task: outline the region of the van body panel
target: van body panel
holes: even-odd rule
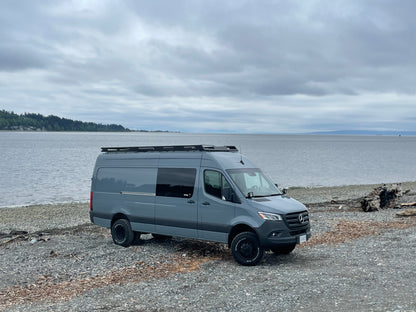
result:
[[[305,206],[299,202],[285,195],[278,196],[273,196],[261,198],[253,198],[247,201],[253,209],[257,209],[260,211],[280,214],[284,214],[296,212],[303,210],[307,210]]]
[[[119,194],[117,194],[106,192],[94,192],[94,197],[93,202],[95,207],[100,207],[99,211],[93,211],[99,213],[92,216],[94,219],[94,223],[103,226],[103,220],[99,221],[98,218],[101,219],[110,218],[108,225],[109,228],[111,221],[111,215],[110,213],[114,207],[120,208],[120,203]]]
[[[182,193],[173,195],[182,197],[174,197],[170,196],[168,191],[161,195],[156,191],[157,195],[155,198],[155,233],[164,235],[181,236],[194,238],[198,238],[198,211],[197,207],[198,197],[198,177],[201,155],[192,153],[182,153],[178,152],[173,155],[169,153],[162,155],[159,161],[159,167],[158,184],[168,184],[176,181],[168,181],[170,177],[165,177],[161,174],[164,170],[168,174],[170,169],[176,175],[175,180],[182,181],[186,184],[188,179],[192,180],[192,190],[188,189]],[[162,179],[168,179],[165,181],[159,181]]]
[[[140,154],[134,155],[125,153],[123,154],[121,153],[117,155],[109,153],[104,153],[99,155],[97,159],[96,164],[98,163],[100,167],[119,167],[121,163],[125,167],[134,167],[138,166],[138,162],[140,167],[150,167],[157,168],[159,160],[159,153],[149,153],[146,155]]]
[[[141,162],[135,162],[134,167],[130,166],[124,161],[116,163],[115,159],[106,159],[103,163],[103,167],[98,167],[93,187],[100,192],[95,193],[94,200],[95,206],[100,206],[102,211],[111,211],[114,215],[119,212],[127,216],[131,222],[131,226],[134,231],[150,231],[154,230],[155,210],[154,212],[156,181],[157,167],[143,167]],[[144,160],[144,165],[155,165],[155,159]]]
[[[235,203],[228,202],[207,194],[200,187],[200,199],[198,205],[198,221],[199,237],[200,239],[216,241],[226,243],[228,239],[228,235],[231,228],[231,222],[235,215]],[[199,182],[203,185],[203,180]]]
[[[233,153],[205,153],[202,157],[201,163],[201,167],[209,167],[219,169],[223,171],[227,169],[250,168],[256,168],[257,166],[250,161],[247,157],[241,154]]]
[[[197,232],[197,218],[198,212],[196,203],[192,203],[193,198],[177,198],[161,197],[157,196],[156,199],[155,211],[156,217],[155,219],[156,225],[154,232],[158,234],[196,238],[198,237]]]
[[[124,214],[130,219],[131,225],[133,231],[147,232],[151,232],[155,230],[155,196],[141,195],[132,194],[126,193],[121,194],[122,199],[122,203]]]
[[[164,162],[164,161],[168,160],[177,161],[176,165],[180,166],[190,162],[187,161],[189,160],[191,163],[193,159],[195,162],[191,166],[194,164],[200,165],[200,160],[202,156],[202,154],[197,152],[160,152],[159,155],[159,159],[162,161],[158,164],[160,165],[164,165],[168,163]]]
[[[95,224],[103,227],[110,228],[111,224],[111,219],[107,218],[101,218],[97,216],[91,216],[91,214],[90,212],[91,221]]]

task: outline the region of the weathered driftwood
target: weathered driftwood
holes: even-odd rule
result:
[[[410,203],[401,203],[401,206],[416,206],[416,202],[412,202]]]
[[[407,209],[403,211],[401,211],[396,213],[397,216],[405,217],[412,216],[416,216],[416,208],[409,208],[411,209]]]
[[[387,208],[395,206],[395,201],[398,197],[402,196],[402,191],[401,184],[392,184],[390,185],[385,185],[375,188],[371,193],[361,200],[361,205],[362,209],[366,212],[373,211],[377,211],[383,208]]]

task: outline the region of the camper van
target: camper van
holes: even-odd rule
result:
[[[224,243],[230,247],[235,260],[242,265],[257,265],[261,260],[265,251],[271,251],[277,254],[288,254],[299,244],[307,241],[311,237],[308,211],[304,205],[286,195],[263,173],[261,169],[240,153],[235,146],[185,145],[177,146],[103,147],[96,161],[92,179],[90,207],[91,223],[111,229],[112,238],[115,244],[128,247],[144,233],[150,233],[156,238],[180,237]]]

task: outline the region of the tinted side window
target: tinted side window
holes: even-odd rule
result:
[[[206,193],[226,201],[235,201],[236,197],[234,192],[232,188],[224,176],[219,172],[211,170],[205,170],[204,175],[204,188]]]
[[[192,197],[194,191],[194,187],[196,174],[196,169],[190,168],[159,168],[157,177],[156,196],[178,197],[187,198]]]
[[[151,195],[155,193],[156,169],[154,168],[100,168],[97,173],[97,177],[95,181],[95,191],[106,192],[112,192],[116,193],[123,192],[136,192]]]
[[[218,171],[205,170],[204,175],[204,184],[205,192],[208,194],[218,198],[221,198],[221,173],[217,172]]]

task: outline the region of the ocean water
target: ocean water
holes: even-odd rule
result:
[[[296,135],[234,134],[195,134],[173,133],[103,133],[47,132],[0,132],[0,207],[8,207],[50,203],[73,202],[86,202],[89,198],[91,177],[94,164],[102,146],[178,145],[194,144],[234,145],[266,172],[280,187],[291,187],[295,186],[308,187],[416,181],[416,136],[352,136]]]

